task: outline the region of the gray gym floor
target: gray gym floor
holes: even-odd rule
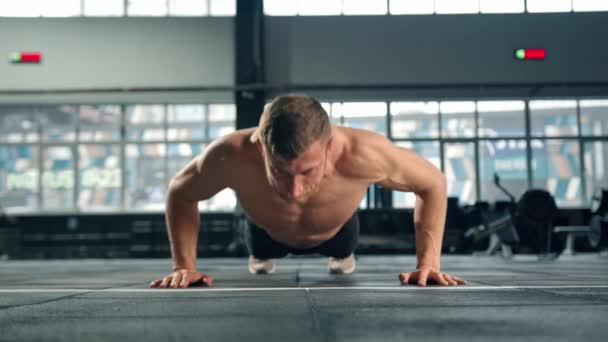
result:
[[[213,288],[151,289],[147,286],[152,280],[166,275],[170,268],[170,260],[62,260],[0,261],[0,341],[90,341],[94,340],[183,341],[233,341],[244,339],[251,341],[402,341],[414,339],[456,341],[472,340],[487,341],[605,341],[608,334],[608,257],[590,254],[563,257],[555,261],[538,262],[534,256],[517,256],[508,262],[497,257],[442,256],[443,271],[467,279],[469,285],[456,287],[436,287],[398,286],[398,272],[414,270],[415,256],[362,256],[358,258],[357,271],[352,275],[338,276],[326,274],[326,259],[317,257],[279,259],[275,275],[256,276],[246,273],[246,259],[198,259],[199,269],[216,277]]]

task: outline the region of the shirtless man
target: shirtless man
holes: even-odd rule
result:
[[[401,284],[417,284],[425,287],[427,282],[442,285],[463,285],[465,281],[440,270],[440,259],[447,204],[446,181],[440,170],[413,152],[395,145],[388,139],[374,132],[331,125],[327,114],[318,101],[308,96],[282,96],[276,98],[263,113],[258,127],[238,130],[211,143],[203,153],[192,160],[170,182],[167,200],[166,217],[173,262],[173,272],[163,278],[151,282],[150,287],[183,288],[193,285],[211,286],[213,279],[210,275],[198,272],[196,266],[196,252],[199,229],[198,202],[209,198],[225,188],[233,189],[250,223],[246,234],[249,251],[249,269],[251,273],[272,273],[275,269],[273,259],[292,254],[318,253],[329,257],[329,268],[331,273],[351,273],[355,267],[354,251],[359,231],[356,211],[370,184],[375,183],[387,188],[415,193],[417,198],[414,213],[416,236],[417,266],[415,271],[398,274]]]

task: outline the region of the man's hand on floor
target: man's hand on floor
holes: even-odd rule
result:
[[[178,269],[165,277],[151,282],[148,286],[153,288],[157,287],[166,288],[168,287],[173,288],[186,288],[190,286],[204,286],[209,287],[213,284],[213,279],[210,275],[201,273],[194,270]]]
[[[426,266],[422,266],[413,272],[405,273],[400,273],[399,278],[401,282],[401,285],[416,284],[422,286],[426,286],[428,281],[429,284],[435,284],[444,286],[453,285],[465,285],[466,281],[457,277],[448,274],[440,271],[438,269]]]

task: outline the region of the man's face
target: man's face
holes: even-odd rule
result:
[[[329,143],[324,143],[319,140],[312,144],[307,150],[295,159],[290,161],[286,161],[278,158],[273,158],[264,147],[264,157],[267,177],[272,188],[287,202],[300,203],[306,202],[312,195],[318,191],[324,173],[328,147]]]

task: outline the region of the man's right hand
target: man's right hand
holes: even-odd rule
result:
[[[213,279],[210,275],[201,273],[193,270],[182,269],[178,269],[165,277],[151,282],[149,286],[154,288],[157,287],[168,288],[166,287],[177,288],[186,288],[190,286],[204,286],[209,287],[213,284]]]

